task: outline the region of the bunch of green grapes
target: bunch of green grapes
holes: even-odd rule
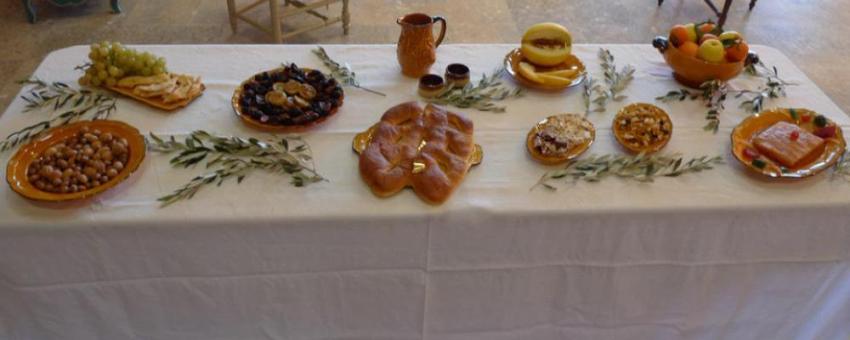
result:
[[[124,47],[120,42],[104,42],[92,44],[89,56],[90,64],[85,70],[85,74],[79,80],[81,85],[99,86],[103,85],[112,86],[116,84],[119,79],[129,76],[145,76],[158,75],[167,72],[165,59],[154,55],[148,52],[140,52],[134,49]]]

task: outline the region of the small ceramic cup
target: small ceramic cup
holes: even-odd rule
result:
[[[445,73],[445,77],[446,81],[450,86],[454,87],[461,88],[465,86],[469,83],[470,79],[470,71],[469,67],[463,64],[458,63],[454,63],[447,66]]]
[[[420,78],[419,83],[418,91],[419,95],[425,98],[432,98],[437,96],[443,92],[446,87],[446,83],[443,78],[438,75],[432,74],[426,74]]]

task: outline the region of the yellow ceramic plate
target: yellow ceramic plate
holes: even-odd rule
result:
[[[838,125],[834,136],[826,139],[826,143],[822,153],[813,155],[800,166],[793,168],[787,168],[763,155],[755,157],[765,164],[761,166],[757,166],[752,158],[744,151],[749,148],[757,150],[752,144],[752,140],[757,134],[778,122],[783,121],[796,124],[806,131],[812,132],[817,128],[814,124],[814,119],[818,114],[812,111],[804,109],[784,109],[765,110],[742,121],[731,133],[732,153],[744,166],[756,172],[772,178],[790,178],[794,179],[803,178],[815,175],[833,166],[841,157],[846,147],[846,143],[841,129]],[[827,119],[828,126],[836,124],[832,121]]]
[[[612,130],[617,140],[622,147],[633,153],[640,153],[649,154],[657,152],[665,146],[671,138],[673,126],[668,114],[663,110],[655,105],[643,103],[634,103],[622,108],[615,117],[612,123]],[[641,146],[626,142],[625,132],[618,122],[621,118],[628,115],[637,113],[639,112],[647,113],[658,120],[663,121],[670,127],[670,132],[647,146]]]
[[[359,154],[367,147],[371,140],[377,125],[376,124],[367,129],[367,130],[357,134],[353,140],[352,147],[355,152]],[[473,152],[470,156],[470,162],[472,166],[477,165],[481,163],[483,159],[483,149],[479,144],[475,144],[475,148]]]
[[[37,139],[21,147],[18,151],[10,160],[7,166],[6,177],[8,183],[13,190],[24,197],[38,201],[57,202],[85,199],[107,191],[126,179],[137,169],[145,157],[146,148],[144,139],[137,129],[123,122],[106,120],[98,120],[73,123],[65,126],[52,129]],[[97,187],[84,191],[64,194],[47,192],[38,189],[28,181],[27,171],[31,163],[41,155],[50,147],[68,139],[85,126],[102,131],[111,133],[117,137],[127,138],[129,157],[127,163],[122,171],[115,177],[109,181]]]
[[[537,67],[538,72],[543,72],[557,70],[577,70],[577,74],[570,84],[559,86],[548,85],[534,82],[525,78],[518,72],[519,63],[525,60],[519,48],[509,52],[505,58],[504,65],[507,72],[514,80],[524,87],[540,90],[551,91],[560,91],[580,84],[585,78],[586,74],[584,64],[574,55],[570,55],[569,59],[561,64],[550,68]]]
[[[328,114],[313,121],[304,124],[292,125],[280,125],[266,124],[254,119],[247,114],[243,112],[239,102],[242,95],[243,89],[245,84],[253,80],[255,76],[264,72],[260,72],[243,81],[235,90],[231,101],[235,114],[240,118],[242,122],[251,127],[263,131],[277,133],[286,133],[301,132],[320,124],[332,116],[336,114],[344,102],[344,92],[340,99],[340,104],[336,107],[332,107]],[[269,73],[283,70],[283,68],[277,68],[272,70],[264,71]],[[309,68],[300,68],[305,74],[313,70]]]
[[[526,144],[528,151],[535,160],[547,165],[555,165],[564,163],[577,157],[589,149],[595,139],[595,128],[591,122],[579,114],[563,114],[548,117],[534,125],[527,135]],[[553,119],[563,118],[565,117],[578,118],[587,124],[589,128],[585,130],[590,133],[590,138],[585,142],[572,148],[565,154],[557,157],[553,156],[546,156],[540,153],[534,146],[534,138],[546,125],[550,124]]]

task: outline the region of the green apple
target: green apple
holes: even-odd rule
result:
[[[708,62],[715,63],[722,63],[725,59],[725,50],[723,45],[720,40],[715,39],[711,39],[703,42],[700,46],[698,50],[698,57]]]
[[[690,23],[686,25],[685,26],[685,27],[687,31],[688,39],[693,42],[697,43],[697,34],[696,27],[694,23]]]
[[[729,40],[741,40],[743,39],[741,34],[736,31],[725,31],[718,37],[720,41]]]

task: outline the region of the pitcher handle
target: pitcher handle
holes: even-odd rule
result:
[[[441,16],[435,16],[431,19],[435,22],[440,22],[441,24],[441,30],[435,43],[435,48],[439,46],[443,40],[444,39],[447,27],[447,23],[445,19]]]

